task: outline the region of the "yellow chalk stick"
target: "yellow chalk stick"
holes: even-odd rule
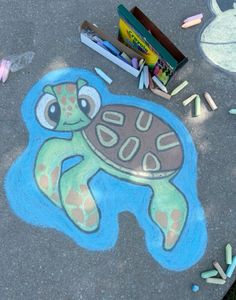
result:
[[[204,95],[205,98],[210,107],[213,111],[217,109],[217,105],[216,104],[209,93],[207,92],[205,92]]]
[[[201,23],[201,19],[197,19],[190,21],[183,24],[182,25],[181,27],[185,29],[185,28],[189,28],[193,26],[197,25]]]
[[[195,117],[198,117],[201,113],[201,100],[198,94],[197,97],[195,99]]]
[[[151,89],[151,90],[154,94],[166,99],[169,100],[171,99],[171,95],[168,94],[162,91],[157,88],[153,88],[155,89]]]
[[[182,102],[183,105],[185,106],[192,102],[198,95],[197,94],[193,94],[193,95],[189,97]]]
[[[177,94],[178,93],[188,85],[188,81],[185,81],[183,82],[178,86],[171,92],[171,96],[173,96]]]
[[[216,260],[215,262],[214,260],[213,265],[215,268],[219,273],[219,274],[223,280],[226,280],[227,277],[224,271],[220,265]]]
[[[229,244],[227,244],[225,248],[226,258],[226,264],[230,265],[231,263],[232,265],[232,246]]]

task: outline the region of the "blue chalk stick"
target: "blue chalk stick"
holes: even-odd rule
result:
[[[139,83],[139,87],[137,88],[142,89],[143,89],[144,85],[144,72],[142,71],[140,75]]]
[[[124,58],[120,55],[116,56],[123,61],[130,65],[130,63]]]
[[[117,56],[120,54],[120,51],[115,47],[108,41],[103,41],[103,45],[113,54]]]
[[[103,48],[108,51],[108,50],[103,44],[103,42],[97,41],[97,45],[101,46]]]
[[[232,278],[231,277],[236,267],[236,256],[234,256],[232,260],[232,264],[229,265],[226,272],[226,275],[228,278]]]
[[[198,292],[200,288],[199,287],[198,285],[194,284],[192,286],[192,291],[194,292]]]

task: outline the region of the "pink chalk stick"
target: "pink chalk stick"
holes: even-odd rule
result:
[[[5,67],[2,75],[2,82],[5,83],[7,81],[10,71],[11,62],[10,61],[6,61]]]
[[[0,80],[2,80],[3,72],[4,74],[5,66],[7,61],[4,59],[1,61],[0,68]]]
[[[189,17],[182,22],[184,23],[197,19],[202,19],[203,18],[203,14],[202,13]]]

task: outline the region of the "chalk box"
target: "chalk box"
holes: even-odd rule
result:
[[[139,69],[135,69],[132,65],[130,65],[117,57],[107,50],[103,48],[84,34],[83,34],[82,30],[90,29],[91,31],[95,32],[97,36],[104,40],[108,41],[112,44],[118,49],[122,52],[125,52],[130,58],[137,57],[138,60],[142,59],[143,57],[116,39],[114,39],[105,34],[97,27],[87,21],[85,21],[81,24],[80,29],[80,34],[81,42],[85,44],[89,47],[117,65],[137,78],[141,72],[143,67],[145,63],[145,59],[143,64]]]
[[[135,7],[129,12],[123,5],[119,5],[117,9],[120,17],[119,22],[119,34],[118,38],[121,42],[135,50],[138,53],[145,58],[146,62],[151,72],[153,72],[156,65],[158,69],[156,76],[161,80],[164,85],[166,85],[176,70],[186,63],[188,60],[177,48],[145,14],[137,7]]]

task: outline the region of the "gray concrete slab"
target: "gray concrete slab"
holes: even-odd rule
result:
[[[79,1],[72,0],[30,1],[0,0],[1,45],[0,52],[4,55],[32,50],[36,53],[33,63],[24,70],[10,75],[9,81],[1,86],[0,105],[1,142],[0,153],[0,177],[1,183],[0,200],[0,298],[4,300],[13,299],[150,299],[221,299],[233,282],[235,277],[222,286],[207,285],[198,277],[201,271],[210,268],[214,258],[224,262],[224,245],[230,241],[236,250],[235,229],[236,158],[234,154],[236,145],[235,126],[236,119],[228,114],[229,107],[236,106],[235,91],[235,74],[223,72],[207,62],[199,50],[198,37],[201,28],[212,16],[205,0],[190,2],[186,0],[177,1],[122,1],[129,8],[137,4],[189,58],[188,63],[170,84],[170,89],[174,87],[177,81],[188,79],[190,83],[189,89],[169,102],[156,98],[147,91],[137,90],[137,80],[80,43],[78,28],[80,23],[85,19],[97,24],[106,32],[113,35],[117,33],[118,16],[115,10],[120,1],[103,1],[99,0]],[[22,102],[30,87],[49,71],[65,66],[75,66],[91,70],[96,66],[100,67],[109,74],[113,74],[114,82],[109,88],[111,92],[118,94],[133,95],[160,103],[176,114],[185,124],[192,136],[198,151],[198,193],[207,218],[208,244],[205,254],[201,260],[189,270],[178,273],[166,270],[155,262],[145,248],[144,236],[134,217],[128,213],[122,213],[119,218],[120,229],[118,242],[112,250],[103,252],[90,252],[78,246],[66,236],[54,230],[34,227],[17,218],[9,207],[3,188],[3,179],[11,164],[24,149],[27,144],[28,134],[21,117],[20,110]],[[201,93],[206,90],[210,91],[217,101],[219,109],[213,113],[204,108],[201,118],[191,118],[191,108],[180,105],[180,100],[195,92]],[[185,17],[202,11],[205,19],[200,26],[186,31],[180,29],[180,23]],[[200,293],[192,294],[191,284],[195,282],[201,286]],[[231,7],[232,1],[222,1],[222,10]]]

